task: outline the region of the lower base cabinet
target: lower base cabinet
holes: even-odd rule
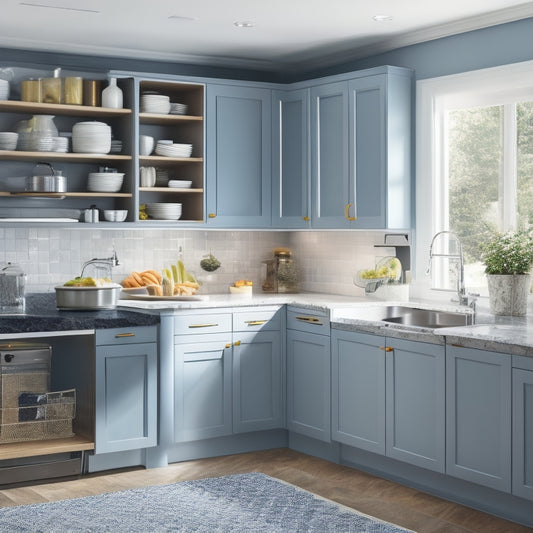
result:
[[[513,458],[512,462],[513,472],[512,492],[517,496],[533,501],[533,357],[516,357],[517,362],[512,366],[520,366],[512,369],[513,390],[513,415],[512,419],[513,429],[512,433],[513,451]]]
[[[148,326],[126,329],[96,330],[95,389],[95,453],[103,453],[145,448],[157,445],[157,379],[158,367],[157,344],[157,327]]]
[[[381,336],[333,329],[332,336],[332,439],[339,442],[396,459],[437,472],[444,472],[445,440],[445,351],[442,345],[388,338]]]
[[[446,356],[447,419],[446,428],[446,473],[453,476],[498,490],[507,492],[511,492],[511,357],[507,354],[447,345]]]

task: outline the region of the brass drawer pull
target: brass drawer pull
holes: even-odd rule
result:
[[[323,324],[319,318],[315,317],[301,316],[297,316],[296,319],[301,321],[318,325],[323,325]]]
[[[386,352],[392,352],[394,349],[391,347],[383,347],[379,346],[380,350],[384,350]]]
[[[235,341],[234,346],[239,346],[241,345],[241,341],[237,340],[239,341]]]
[[[216,214],[214,213],[210,213],[209,212],[208,217],[212,219],[216,217]]]
[[[211,327],[215,327],[219,325],[218,323],[206,323],[204,324],[192,324],[187,327],[190,328],[198,328]]]
[[[136,336],[135,335],[135,333],[131,332],[127,333],[120,333],[115,335],[115,338],[132,337]]]
[[[264,324],[268,321],[266,320],[257,320],[253,321],[245,321],[245,323],[249,326],[256,326]]]
[[[231,343],[227,343],[225,346],[226,349],[229,349],[231,347]]]

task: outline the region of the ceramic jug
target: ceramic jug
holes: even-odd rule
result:
[[[123,93],[121,89],[117,86],[117,78],[110,78],[109,84],[102,92],[102,107],[112,108],[119,109],[123,107]]]

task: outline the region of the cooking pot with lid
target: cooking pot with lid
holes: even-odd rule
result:
[[[34,169],[34,175],[26,177],[25,184],[25,192],[50,192],[59,193],[67,191],[67,182],[66,177],[62,175],[61,171],[56,172],[50,163],[38,163]],[[42,173],[44,169],[39,169],[39,167],[47,167],[45,175]]]

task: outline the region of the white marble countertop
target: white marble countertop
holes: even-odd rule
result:
[[[435,303],[430,301],[414,300],[407,302],[376,301],[361,297],[323,294],[316,293],[276,294],[259,293],[248,296],[225,294],[201,296],[199,300],[185,301],[120,300],[118,306],[162,314],[172,314],[182,311],[216,308],[231,308],[276,305],[291,305],[313,309],[329,313],[332,327],[337,329],[354,330],[392,337],[442,344],[458,344],[467,347],[533,357],[533,317],[500,317],[481,312],[475,313],[475,325],[440,328],[427,328],[385,323],[372,317],[372,308],[385,305],[397,305],[455,312],[473,312],[468,308],[450,304]]]

